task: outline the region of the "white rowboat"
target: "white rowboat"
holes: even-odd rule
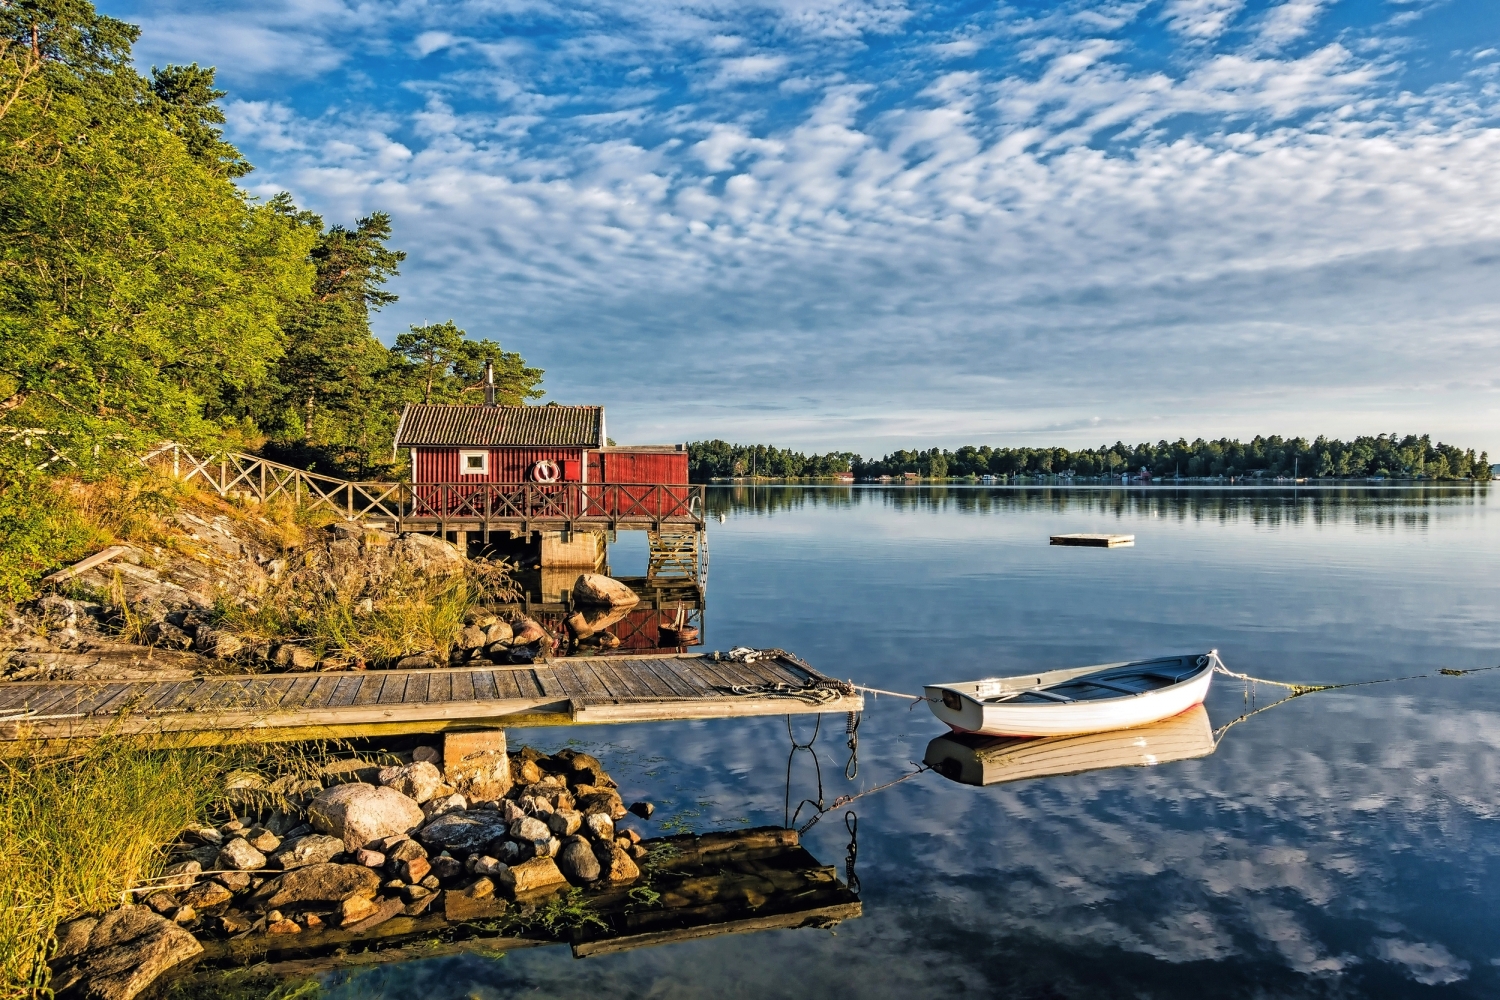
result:
[[[1085,734],[1143,726],[1178,715],[1205,701],[1218,659],[1216,649],[1205,653],[1106,664],[971,681],[926,685],[924,695],[933,715],[956,731],[1002,736],[1046,737]]]

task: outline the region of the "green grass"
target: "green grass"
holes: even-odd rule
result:
[[[168,861],[162,846],[175,840],[183,829],[209,822],[224,794],[228,774],[250,770],[269,776],[295,770],[322,750],[315,745],[246,743],[218,748],[172,749],[134,738],[107,737],[73,741],[61,747],[17,745],[0,758],[0,915],[0,1000],[46,996],[48,974],[45,963],[57,924],[73,916],[110,909],[120,904],[127,889],[158,874]]]

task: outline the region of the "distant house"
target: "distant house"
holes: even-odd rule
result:
[[[1495,464],[1490,466],[1491,478],[1500,478],[1500,464]]]
[[[684,484],[688,483],[688,456],[685,445],[609,447],[603,406],[523,406],[412,404],[403,408],[393,446],[409,453],[413,484],[546,483],[651,483]]]

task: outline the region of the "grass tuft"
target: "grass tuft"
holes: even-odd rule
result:
[[[0,758],[0,904],[0,1000],[46,996],[48,971],[45,964],[57,924],[76,915],[102,912],[120,904],[128,888],[160,874],[168,858],[163,848],[187,828],[208,822],[226,798],[226,777],[237,770],[272,776],[294,768],[298,758],[317,751],[295,744],[240,744],[216,748],[172,749],[146,739],[109,736],[90,740],[74,740],[60,748],[48,745],[16,745]]]

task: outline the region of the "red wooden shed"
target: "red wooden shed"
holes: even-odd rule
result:
[[[685,445],[609,447],[603,406],[519,406],[410,404],[403,411],[395,436],[395,448],[409,450],[413,484],[438,484],[552,482],[626,484],[688,484],[688,455]]]

